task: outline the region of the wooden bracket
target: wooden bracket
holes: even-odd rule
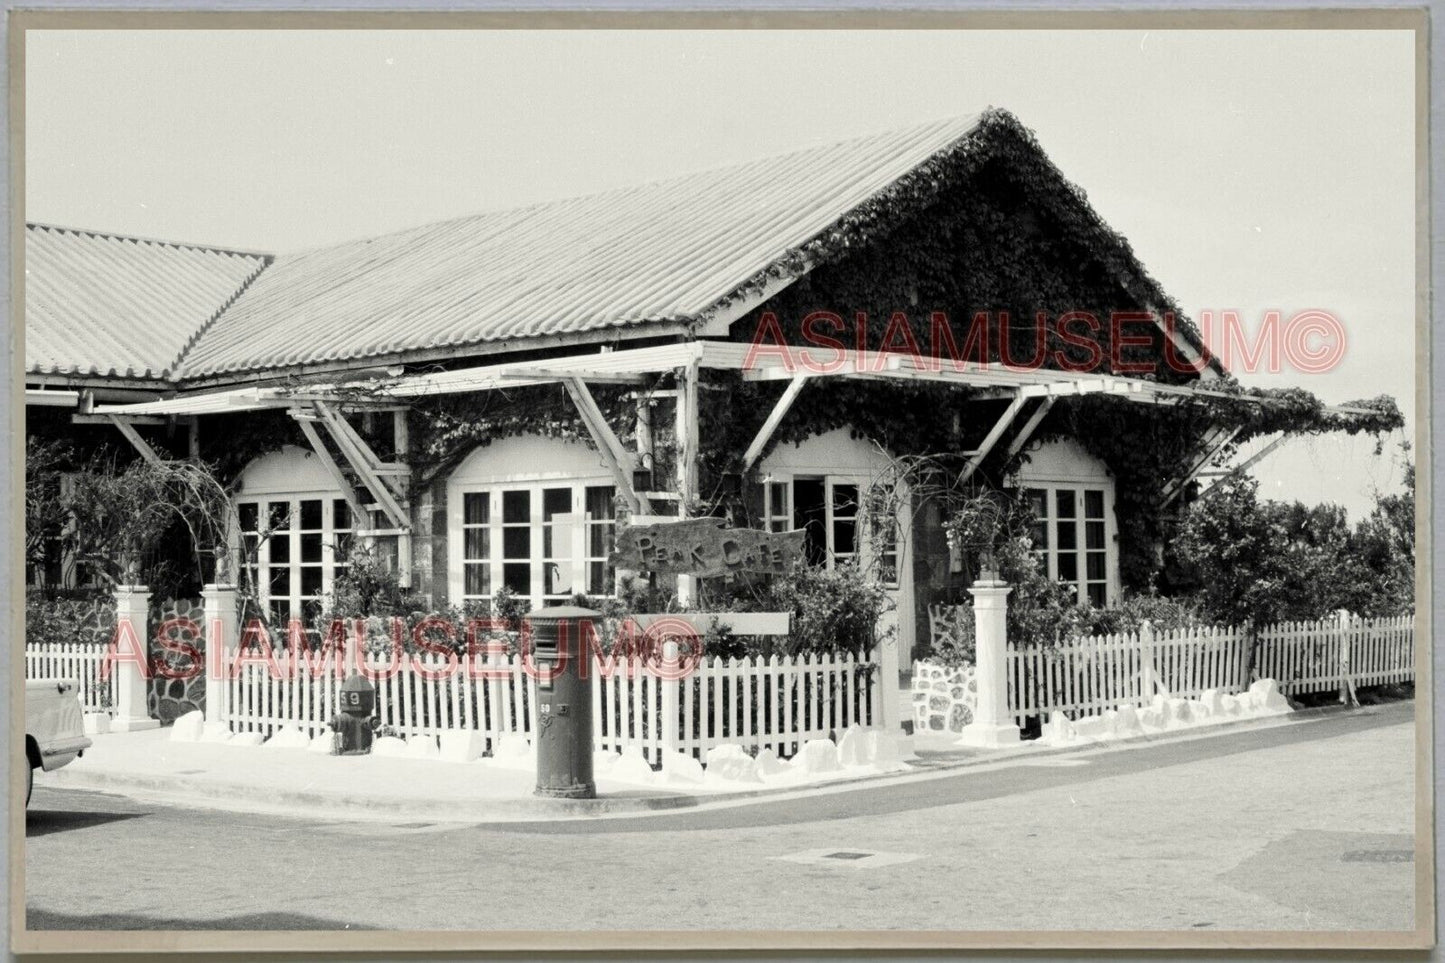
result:
[[[578,377],[567,377],[562,381],[594,443],[613,477],[618,490],[632,513],[641,512],[641,502],[633,487],[632,478],[632,461],[608,423],[583,380]]]
[[[982,463],[995,446],[1021,410],[1025,402],[1022,391],[1015,390],[1013,399],[965,466],[960,475],[959,484],[966,482]]]
[[[753,467],[808,380],[808,374],[800,372],[794,376],[777,401],[763,424],[746,450],[742,460],[742,473],[746,474]]]

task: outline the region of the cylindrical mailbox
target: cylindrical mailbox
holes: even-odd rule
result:
[[[535,678],[537,734],[537,775],[535,795],[564,798],[593,798],[596,794],[593,772],[593,739],[590,680],[581,674],[582,661],[591,655],[582,631],[601,617],[596,611],[577,607],[553,607],[535,611],[528,616]]]

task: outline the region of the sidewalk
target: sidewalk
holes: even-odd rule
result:
[[[910,765],[845,767],[822,773],[781,772],[761,782],[739,782],[704,776],[700,781],[647,775],[639,757],[596,766],[597,798],[588,801],[535,797],[535,771],[528,760],[477,759],[466,763],[398,756],[335,756],[296,748],[171,741],[169,728],[97,735],[84,756],[64,768],[37,776],[37,786],[114,792],[147,800],[241,811],[298,813],[357,819],[485,822],[580,818],[634,814],[696,806],[704,802],[772,795],[899,774]]]

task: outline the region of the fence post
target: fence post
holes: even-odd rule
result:
[[[1145,619],[1140,622],[1138,633],[1141,657],[1141,673],[1140,706],[1146,706],[1150,704],[1156,691],[1163,688],[1161,675],[1156,669],[1156,650],[1153,626],[1151,620]],[[1169,693],[1165,689],[1166,697]]]
[[[663,771],[676,766],[675,755],[678,750],[679,702],[680,682],[676,675],[679,662],[679,647],[676,639],[668,638],[663,645],[662,665],[666,668],[655,676],[660,688],[660,718],[656,723],[658,727],[661,765]]]
[[[1020,739],[1020,729],[1013,723],[1008,703],[1007,660],[1007,597],[1012,590],[1004,581],[979,579],[968,589],[974,600],[976,657],[977,703],[974,721],[964,727],[956,744],[961,746],[994,747],[1016,744]],[[896,703],[896,693],[892,693],[892,700]]]
[[[238,641],[238,590],[232,585],[209,584],[202,589],[204,627],[206,642],[206,697],[204,714],[207,727],[228,728],[230,715],[228,675],[232,662],[231,654]]]
[[[1351,642],[1352,616],[1348,609],[1339,609],[1336,613],[1338,642],[1340,655],[1339,659],[1340,683],[1339,694],[1341,704],[1354,705],[1358,702],[1353,681]]]
[[[149,716],[148,693],[150,668],[149,647],[149,607],[150,593],[148,587],[139,585],[120,585],[115,588],[116,620],[116,634],[113,644],[115,652],[109,667],[113,674],[116,713],[111,722],[111,730],[118,732],[138,731],[159,727],[159,722]],[[133,633],[123,646],[122,639],[125,632]],[[138,647],[138,652],[124,652],[133,644]],[[136,655],[144,664],[144,668],[136,664]]]

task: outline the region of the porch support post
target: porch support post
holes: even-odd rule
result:
[[[956,745],[980,748],[994,748],[1017,744],[1020,740],[1020,730],[1014,723],[1008,706],[1007,663],[1007,598],[1012,588],[1002,581],[980,579],[968,590],[974,599],[973,607],[975,619],[977,702],[974,721],[963,728]]]
[[[202,591],[205,639],[206,679],[205,724],[208,732],[228,733],[230,713],[229,671],[233,661],[232,655],[239,640],[238,607],[238,591],[235,585],[213,584],[205,585]]]
[[[122,585],[115,588],[116,622],[116,660],[110,663],[115,697],[115,715],[111,722],[111,732],[128,732],[157,728],[160,722],[150,717],[148,708],[149,664],[149,609],[150,593],[148,587],[140,585]],[[146,667],[144,671],[133,660],[124,657],[138,653]]]
[[[700,346],[698,355],[685,367],[676,369],[677,389],[675,417],[677,480],[679,495],[678,518],[689,518],[691,501],[696,497],[698,484],[699,422],[697,404]],[[680,605],[689,607],[696,601],[699,578],[691,575],[679,575],[677,579],[677,598]]]
[[[1043,398],[1040,404],[1025,423],[1007,449],[1006,458],[1011,458],[1019,452],[1027,443],[1043,419],[1051,409],[1057,400],[1057,395],[1050,395]]]
[[[757,461],[796,399],[809,377],[806,373],[800,372],[794,376],[776,403],[744,454],[741,469],[743,475],[748,473]]]
[[[616,486],[633,514],[641,513],[641,502],[633,487],[629,457],[597,405],[585,383],[580,378],[568,377],[562,381],[587,430],[613,477]]]
[[[155,450],[140,436],[131,423],[120,417],[112,415],[109,419],[147,462],[153,465],[161,465],[164,461]]]
[[[961,483],[966,482],[989,454],[1021,410],[1025,400],[1021,391],[1016,389],[1012,400],[1003,414],[995,424],[963,469],[959,481]]]

